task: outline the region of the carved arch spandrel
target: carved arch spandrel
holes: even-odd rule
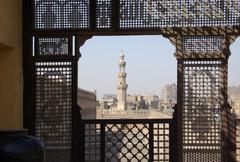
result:
[[[80,50],[82,46],[83,46],[86,41],[92,38],[92,36],[76,36],[76,41],[75,46],[76,50],[75,50],[77,58],[78,60],[80,58],[82,54],[81,54]]]

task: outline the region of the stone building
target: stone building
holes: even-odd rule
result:
[[[96,93],[94,92],[92,92],[82,89],[79,88],[78,91],[78,96],[77,100],[78,104],[82,109],[81,108],[81,113],[82,119],[96,119]]]
[[[128,95],[127,98],[127,106],[129,110],[135,110],[148,109],[148,105],[147,104],[143,98],[143,96],[139,95]]]
[[[128,95],[127,98],[127,104],[129,108],[127,109],[132,110],[149,109],[158,109],[159,105],[159,100],[158,96],[154,95],[150,96],[132,95]]]
[[[171,103],[176,104],[177,102],[177,86],[174,82],[173,84],[168,84],[163,87],[161,91],[160,100],[161,103]]]
[[[143,98],[147,103],[149,105],[149,109],[159,109],[159,97],[156,95],[150,95],[148,96],[143,96]]]
[[[177,102],[177,86],[174,82],[173,84],[168,84],[163,87],[161,91],[159,106],[160,110],[166,113],[171,114],[172,114],[173,110],[174,109],[172,109]]]
[[[239,118],[240,116],[240,85],[238,86],[232,86],[228,87],[228,94],[229,102],[232,107],[234,111],[238,116]]]
[[[117,95],[113,94],[105,94],[99,102],[100,102],[100,108],[104,109],[108,109],[111,110],[116,109],[117,105]]]

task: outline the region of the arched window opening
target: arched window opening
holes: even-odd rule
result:
[[[79,61],[78,80],[79,93],[78,97],[78,101],[82,109],[82,118],[94,118],[95,111],[97,119],[106,118],[132,118],[133,116],[128,114],[139,115],[139,118],[153,118],[171,116],[172,112],[172,108],[176,103],[176,84],[177,68],[176,59],[174,55],[175,48],[167,39],[160,36],[113,36],[109,37],[94,37],[91,39],[87,40],[80,50],[82,56]],[[96,102],[93,97],[87,103],[84,99],[83,89],[89,91],[96,92],[92,96],[96,95]],[[155,111],[155,113],[151,113],[151,111]]]

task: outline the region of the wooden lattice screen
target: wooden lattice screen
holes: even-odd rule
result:
[[[211,0],[205,1],[187,0],[63,0],[25,0],[23,5],[24,9],[24,50],[23,54],[24,84],[24,125],[33,134],[43,139],[46,145],[47,162],[68,162],[77,153],[73,150],[75,143],[77,131],[75,114],[77,87],[77,62],[79,55],[79,49],[88,38],[97,35],[139,35],[160,34],[169,39],[176,47],[176,55],[178,62],[178,102],[173,121],[177,119],[176,148],[176,155],[178,161],[195,162],[207,161],[212,162],[228,161],[226,155],[222,151],[227,149],[221,143],[227,141],[224,135],[228,130],[228,126],[221,117],[223,112],[230,112],[224,110],[227,103],[227,59],[230,54],[229,46],[240,33],[240,0]]]
[[[46,152],[46,162],[69,162],[71,155],[72,143],[73,131],[72,133],[73,113],[73,105],[74,99],[73,95],[74,71],[77,71],[74,67],[75,61],[74,57],[72,53],[72,38],[70,37],[53,38],[49,37],[35,37],[34,41],[35,49],[34,53],[35,71],[35,135],[43,140],[45,144]]]

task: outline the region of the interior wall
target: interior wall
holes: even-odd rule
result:
[[[22,106],[22,59],[22,0],[0,0],[0,112],[0,129],[21,129],[23,121]]]

